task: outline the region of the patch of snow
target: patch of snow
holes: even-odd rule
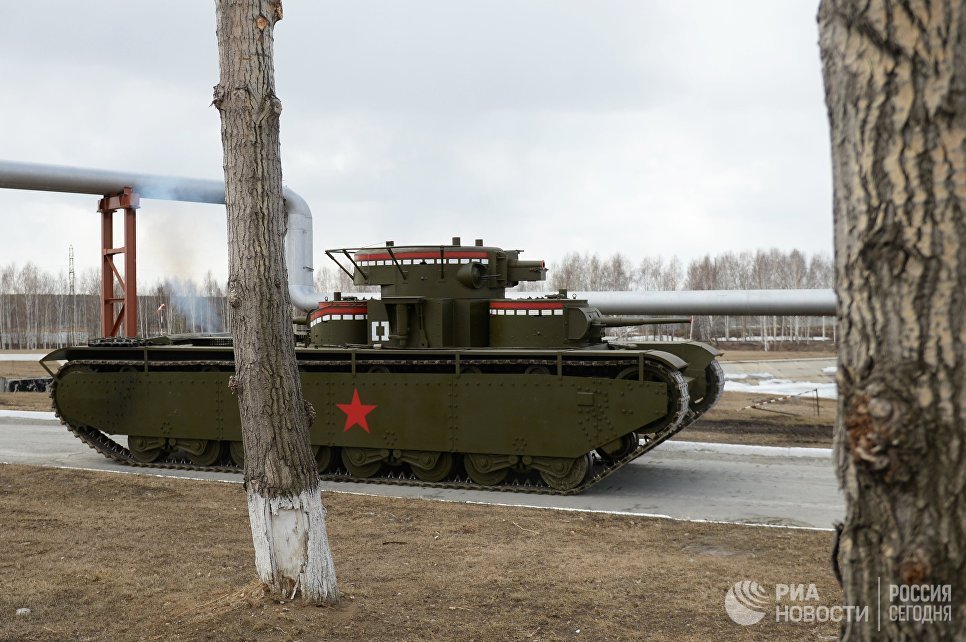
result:
[[[837,387],[835,383],[819,383],[803,381],[792,381],[780,379],[766,379],[755,384],[751,384],[734,381],[725,381],[725,391],[760,394],[769,394],[780,396],[801,395],[805,396],[809,393],[813,394],[817,389],[819,398],[832,399],[837,399]]]
[[[659,456],[661,450],[674,451],[699,451],[743,455],[831,459],[833,450],[826,448],[791,447],[781,447],[735,444],[723,444],[702,442],[675,441],[671,440],[661,444],[660,449],[653,450],[654,456]]]
[[[766,340],[771,344],[779,345],[783,343],[799,343],[811,341],[818,342],[826,342],[831,341],[831,337],[827,336],[825,337],[819,336],[794,338],[790,337],[777,337],[769,335]],[[749,336],[717,337],[713,340],[717,342],[755,342],[760,343],[762,339],[761,335],[747,335]]]
[[[725,374],[725,380],[741,380],[749,378],[758,379],[773,379],[774,375],[767,372],[761,372],[757,373],[745,373]]]
[[[825,374],[831,375],[835,375],[837,371],[837,366],[830,366],[832,367],[827,367],[822,369],[822,373]]]

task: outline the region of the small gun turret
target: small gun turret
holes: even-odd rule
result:
[[[541,281],[545,280],[547,271],[544,261],[530,260],[521,260],[514,257],[507,260],[507,270],[506,274],[507,286],[511,287],[522,281]]]

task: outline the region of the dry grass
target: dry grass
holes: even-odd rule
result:
[[[325,493],[330,534],[344,600],[338,606],[321,608],[266,599],[254,578],[245,499],[241,485],[19,466],[0,466],[0,505],[4,526],[0,531],[0,640],[94,639],[135,640],[257,639],[410,640],[467,639],[674,639],[835,639],[837,626],[761,623],[747,628],[736,625],[725,614],[722,601],[729,586],[739,581],[816,583],[823,605],[842,599],[828,566],[831,533],[762,528]],[[17,608],[31,608],[29,616],[14,617]]]
[[[15,410],[38,411],[52,411],[52,401],[47,392],[38,393],[26,392],[6,393],[0,392],[0,410]]]
[[[753,408],[747,407],[769,399],[774,399],[775,395],[766,395],[726,392],[715,406],[690,427],[678,434],[675,438],[679,440],[778,446],[831,447],[832,434],[836,413],[837,400],[819,399],[817,407],[814,397],[795,397]]]
[[[8,378],[31,377],[48,377],[50,376],[38,362],[18,361],[0,361],[0,377]],[[56,363],[50,367],[56,368]]]

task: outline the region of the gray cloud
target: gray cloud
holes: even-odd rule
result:
[[[708,252],[775,246],[815,252],[831,250],[830,177],[827,135],[816,40],[815,2],[546,2],[289,3],[276,32],[277,84],[283,103],[283,165],[286,183],[305,196],[316,215],[317,262],[324,247],[360,245],[392,239],[402,242],[444,242],[453,234],[526,249],[530,257],[554,259],[569,250],[695,256]],[[217,178],[221,171],[219,121],[209,101],[218,75],[213,3],[190,0],[143,3],[105,1],[19,3],[11,7],[0,72],[17,96],[0,104],[0,116],[14,125],[5,135],[0,158]],[[225,275],[223,212],[207,205],[193,209],[147,200],[142,212],[140,273],[146,280],[175,269],[176,276]],[[94,198],[49,196],[0,192],[3,210],[43,216],[45,238],[0,237],[0,262],[33,260],[54,269],[66,263],[66,244],[75,241],[78,263],[96,261]]]

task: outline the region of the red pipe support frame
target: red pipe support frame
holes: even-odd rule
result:
[[[101,215],[102,259],[102,291],[101,298],[102,320],[102,334],[106,337],[117,337],[123,324],[124,336],[133,337],[137,335],[136,241],[136,211],[139,207],[139,195],[128,186],[120,194],[107,195],[98,202],[98,210]],[[124,209],[124,247],[114,247],[113,234],[114,211]],[[115,256],[119,254],[124,254],[124,275],[120,274],[115,263]],[[115,280],[118,287],[115,294]]]

